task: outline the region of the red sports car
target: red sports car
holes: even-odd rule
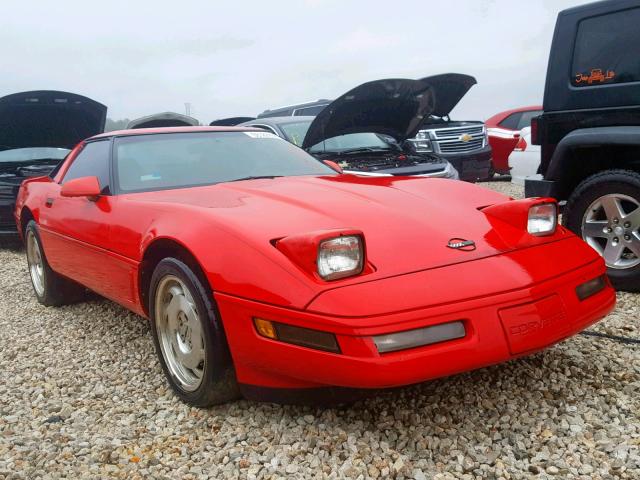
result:
[[[157,352],[168,381],[179,397],[192,405],[206,406],[242,396],[271,401],[317,400],[321,394],[407,385],[513,359],[557,343],[601,319],[615,306],[615,295],[606,278],[604,261],[592,248],[557,223],[557,207],[552,199],[515,200],[474,185],[449,180],[405,177],[360,177],[342,174],[271,133],[248,128],[184,127],[111,132],[85,140],[51,176],[25,180],[19,193],[15,219],[25,240],[29,271],[36,297],[43,305],[58,305],[77,299],[86,287],[150,320]],[[403,112],[409,120],[416,111]]]
[[[488,119],[485,123],[489,140],[493,153],[492,161],[495,173],[508,174],[510,170],[508,159],[516,146],[520,138],[520,132],[523,128],[531,126],[531,119],[542,114],[542,106],[528,106],[501,112]]]

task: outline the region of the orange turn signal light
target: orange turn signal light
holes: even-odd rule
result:
[[[276,330],[272,322],[264,319],[258,318],[253,318],[256,330],[261,336],[275,340],[277,340],[277,335]]]
[[[253,320],[256,330],[260,336],[282,342],[314,349],[337,353],[341,352],[335,335],[331,333],[271,321],[254,317]]]

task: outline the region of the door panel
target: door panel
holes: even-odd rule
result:
[[[102,195],[96,202],[85,198],[69,198],[60,196],[58,187],[58,194],[52,196],[41,215],[40,221],[47,258],[52,268],[59,273],[79,282],[97,293],[122,303],[129,303],[133,301],[133,293],[132,278],[136,269],[135,262],[120,256],[110,251],[109,238],[112,210],[118,198]]]

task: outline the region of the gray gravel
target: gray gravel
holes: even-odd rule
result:
[[[53,478],[355,478],[474,479],[561,478],[640,478],[640,349],[606,339],[577,336],[545,352],[513,362],[383,394],[339,410],[259,404],[243,401],[205,410],[192,409],[178,401],[168,388],[157,363],[147,323],[112,303],[95,297],[86,303],[55,309],[38,306],[29,284],[22,252],[0,250],[0,478]],[[618,311],[593,328],[598,331],[640,338],[640,295],[620,294]],[[522,190],[504,181],[485,184],[518,197]]]

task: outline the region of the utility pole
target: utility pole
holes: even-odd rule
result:
[[[191,104],[190,102],[186,102],[184,103],[185,109],[185,115],[190,116],[191,114]]]

